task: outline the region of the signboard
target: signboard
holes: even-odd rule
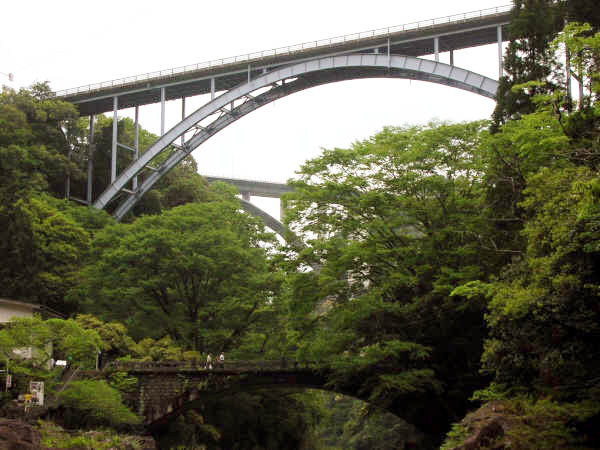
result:
[[[42,406],[44,403],[44,381],[31,381],[29,384],[29,391],[33,397],[33,403]]]

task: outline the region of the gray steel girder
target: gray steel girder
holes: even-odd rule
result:
[[[494,99],[498,85],[497,81],[467,70],[439,62],[407,56],[372,54],[354,54],[321,58],[277,69],[238,86],[213,99],[188,116],[163,135],[137,160],[131,163],[118,177],[97,199],[94,204],[95,208],[102,209],[118,195],[134,177],[141,171],[158,155],[167,150],[172,143],[197,124],[224,109],[232,102],[242,99],[247,100],[228,113],[220,116],[209,125],[201,129],[181,147],[173,152],[138,188],[135,194],[128,197],[119,205],[114,215],[119,221],[142,196],[163,176],[196,148],[213,135],[233,122],[261,106],[274,100],[313,86],[337,81],[360,78],[386,77],[421,80],[455,87]],[[272,86],[270,90],[255,96],[250,96],[254,91]],[[284,85],[277,83],[289,79]]]

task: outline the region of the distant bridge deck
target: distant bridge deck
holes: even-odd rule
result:
[[[241,194],[248,193],[254,196],[274,198],[280,198],[283,193],[294,192],[294,188],[283,183],[259,180],[223,177],[224,176],[210,175],[201,175],[210,183],[220,181],[236,186]]]
[[[505,30],[509,20],[511,6],[502,6],[482,10],[342,36],[216,60],[82,86],[56,92],[57,97],[78,104],[82,115],[96,114],[113,110],[113,96],[119,96],[119,108],[161,102],[161,88],[165,88],[165,99],[169,100],[229,89],[272,69],[285,65],[313,59],[327,55],[345,54],[370,51],[417,57],[434,53],[434,38],[438,38],[438,52],[455,50],[498,42],[497,27],[503,27],[502,37],[506,40]]]

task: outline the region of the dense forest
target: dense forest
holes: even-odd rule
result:
[[[393,449],[440,448],[591,449],[600,447],[600,36],[600,13],[594,0],[515,0],[497,106],[489,121],[389,127],[349,148],[324,150],[321,156],[305,163],[289,183],[296,190],[284,197],[287,243],[277,239],[260,220],[243,212],[234,187],[219,183],[207,185],[191,156],[162,179],[120,224],[107,213],[64,197],[85,198],[87,157],[94,157],[94,196],[108,186],[112,119],[97,116],[94,153],[89,152],[88,118],[80,118],[76,107],[55,98],[47,82],[16,91],[5,87],[0,95],[0,274],[4,298],[40,304],[56,318],[20,319],[0,330],[0,354],[10,365],[18,389],[1,394],[5,405],[34,377],[46,381],[55,410],[49,415],[66,428],[110,427],[120,432],[140,430],[140,422],[127,398],[137,380],[126,372],[113,372],[105,379],[79,380],[60,388],[60,371],[43,368],[57,353],[79,368],[94,368],[99,351],[105,364],[111,361],[205,360],[207,354],[224,352],[230,360],[294,360],[328,367],[327,391],[273,389],[207,397],[200,408],[190,409],[154,434],[161,448],[250,449]],[[52,342],[55,354],[40,352],[29,362],[15,357],[12,349],[27,346],[46,348]],[[124,118],[118,121],[119,141],[132,145],[135,132],[132,120]],[[158,137],[141,129],[139,146],[146,147]],[[119,169],[128,166],[130,155],[120,154]]]

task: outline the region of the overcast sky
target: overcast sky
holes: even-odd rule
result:
[[[47,80],[55,91],[117,78],[336,36],[504,5],[508,0],[470,0],[370,1],[306,0],[295,2],[271,1],[170,1],[106,0],[99,2],[80,0],[9,0],[2,5],[2,26],[0,30],[0,73],[15,73],[14,83],[0,74],[0,82],[16,88]],[[387,125],[420,124],[433,119],[459,121],[489,118],[494,106],[494,101],[458,89],[425,82],[386,79],[348,81],[313,88],[274,102],[241,119],[212,138],[193,153],[202,173],[282,182],[291,177],[305,160],[317,156],[323,148],[348,147],[353,141],[366,139]],[[498,79],[497,47],[492,45],[455,52],[455,65]],[[155,105],[140,108],[140,125],[158,134],[160,130],[160,110]],[[181,106],[179,100],[167,103],[167,130],[180,120]],[[277,217],[278,207],[276,199],[252,199]],[[190,113],[208,99],[204,96],[186,101]],[[449,54],[441,54],[441,62],[449,62]],[[120,115],[130,115],[133,111],[123,110]]]

